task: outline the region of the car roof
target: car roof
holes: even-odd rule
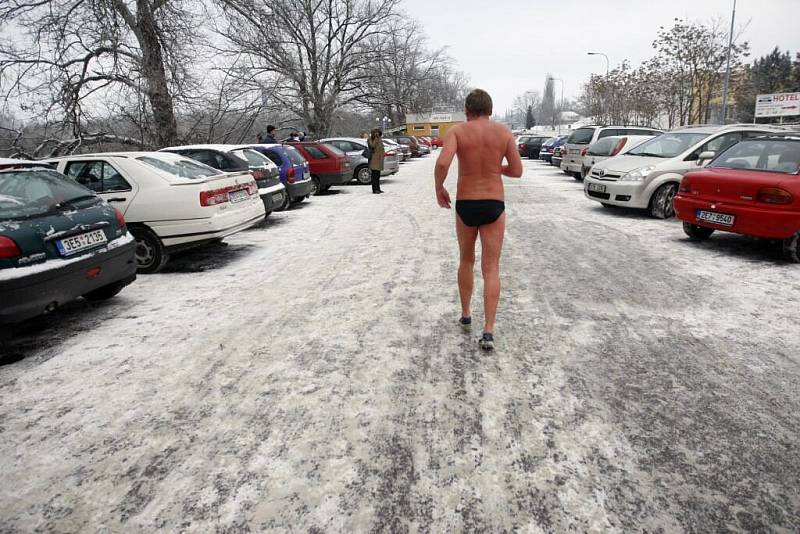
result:
[[[319,142],[326,142],[335,140],[352,141],[358,142],[361,143],[365,143],[367,140],[361,138],[353,137],[346,137],[342,136],[340,137],[331,137],[319,140],[321,141]]]
[[[201,149],[222,151],[223,152],[228,152],[242,148],[238,145],[232,144],[195,144],[193,145],[183,145],[163,148],[158,151],[188,150],[197,150]]]
[[[668,131],[671,133],[701,133],[712,134],[725,131],[750,130],[755,129],[760,129],[777,132],[786,132],[786,130],[778,126],[765,124],[751,124],[714,125],[691,125],[678,127]]]
[[[128,152],[106,152],[82,154],[77,154],[47,158],[41,161],[53,161],[71,159],[83,159],[97,157],[113,157],[132,158],[142,156],[150,156],[157,155],[161,156],[166,155],[178,157],[184,157],[179,155],[168,152],[150,151],[132,151]]]

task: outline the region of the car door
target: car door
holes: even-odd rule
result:
[[[130,204],[138,191],[138,187],[135,181],[119,166],[106,159],[88,159],[86,160],[71,160],[65,163],[64,174],[74,179],[79,183],[93,190],[102,198],[120,210],[124,215],[127,211]]]

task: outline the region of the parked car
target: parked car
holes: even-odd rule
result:
[[[556,167],[560,167],[563,157],[563,153],[566,149],[564,145],[569,136],[570,135],[566,135],[560,137],[553,146],[553,152],[550,163]]]
[[[443,142],[441,138],[438,136],[432,136],[431,139],[432,143],[432,147],[439,148],[443,147]]]
[[[725,150],[742,139],[782,130],[770,126],[750,125],[708,126],[681,128],[664,133],[635,147],[625,154],[611,158],[596,164],[584,181],[584,190],[587,197],[604,205],[614,205],[648,210],[654,218],[669,218],[674,215],[673,200],[683,176],[688,172],[703,167],[717,154]]]
[[[420,143],[412,136],[395,136],[391,138],[398,143],[409,147],[412,157],[421,157],[423,154]]]
[[[549,163],[552,158],[553,152],[553,146],[558,139],[558,137],[550,137],[543,142],[540,148],[539,159]]]
[[[334,145],[320,142],[295,142],[290,145],[298,150],[308,163],[314,188],[312,194],[315,195],[322,191],[327,191],[331,186],[346,184],[352,180],[352,171],[350,161],[346,154]]]
[[[304,157],[293,147],[280,144],[256,144],[247,146],[270,158],[279,168],[281,181],[284,185],[288,194],[283,209],[288,208],[291,203],[297,203],[301,202],[310,196],[314,190],[314,184],[311,178],[310,167]]]
[[[537,136],[523,135],[518,138],[517,143],[519,153],[521,157],[527,157],[530,159],[538,159],[540,150],[542,145],[548,138],[544,136]]]
[[[690,172],[684,176],[674,200],[676,215],[683,223],[684,232],[693,240],[706,240],[717,230],[782,241],[784,254],[791,261],[800,263],[800,134],[786,136],[767,136],[744,140],[723,151],[703,170]]]
[[[576,179],[582,180],[582,166],[583,150],[599,139],[606,137],[631,135],[642,136],[654,136],[663,133],[659,130],[646,127],[591,125],[576,129],[570,135],[565,144],[566,153],[562,150],[563,157],[560,167],[565,173],[570,174]]]
[[[113,297],[136,278],[135,243],[128,231],[122,213],[101,199],[92,191],[51,168],[45,168],[40,167],[6,168],[0,172],[0,330],[7,330],[8,326],[53,310],[57,307],[82,296],[89,300],[103,300]]]
[[[363,156],[363,152],[367,149],[367,143],[365,139],[357,138],[337,137],[339,138],[332,138],[322,139],[321,142],[333,145],[345,153],[350,159],[354,179],[361,184],[366,185],[371,183],[371,177],[367,159]],[[384,169],[381,174],[383,176],[391,175],[397,173],[399,169],[400,154],[390,144],[384,143],[385,152]]]
[[[411,158],[411,151],[410,147],[406,145],[402,145],[391,139],[384,138],[384,143],[387,147],[389,149],[396,152],[400,158],[400,162],[404,162]]]
[[[233,145],[215,144],[206,144],[163,148],[159,151],[175,153],[195,160],[219,170],[239,173],[249,171],[255,179],[259,189],[259,193],[265,208],[265,217],[274,211],[280,211],[285,206],[287,194],[284,186],[281,182],[277,165],[265,156],[250,148]]]
[[[639,136],[628,135],[624,136],[603,137],[582,151],[583,157],[581,174],[584,179],[594,165],[611,157],[623,154],[642,143],[654,137],[652,136]]]
[[[6,158],[0,158],[0,170],[12,169],[35,168],[42,168],[40,167],[52,168],[52,167],[40,161]]]
[[[59,171],[92,190],[103,199],[115,205],[123,213],[129,229],[136,241],[136,259],[139,272],[146,274],[158,272],[167,262],[171,252],[222,239],[261,222],[264,217],[264,206],[258,194],[258,186],[249,171],[224,172],[177,154],[166,152],[118,152],[67,156],[49,160]]]

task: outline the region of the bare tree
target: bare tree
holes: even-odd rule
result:
[[[536,123],[536,117],[540,117],[542,105],[542,95],[540,91],[536,90],[529,90],[515,97],[512,110],[514,123],[522,123],[526,124],[526,128],[530,127],[528,123]],[[532,114],[529,121],[528,113]]]

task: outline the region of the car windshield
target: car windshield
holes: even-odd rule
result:
[[[273,164],[271,160],[257,151],[250,149],[241,149],[243,150],[234,151],[233,154],[246,160],[250,168],[256,168],[269,167]]]
[[[567,144],[589,144],[591,141],[594,134],[595,128],[580,128],[572,133],[567,140]]]
[[[709,167],[720,168],[747,169],[782,173],[795,174],[800,170],[800,141],[789,140],[755,139],[739,142],[724,152],[711,163]]]
[[[84,200],[97,200],[95,193],[67,177],[53,170],[17,170],[0,172],[0,220],[20,219],[38,216],[45,214],[62,204]]]
[[[307,162],[305,159],[295,148],[286,146],[288,147],[284,147],[291,162],[296,165],[303,165]]]
[[[662,158],[670,158],[675,157],[684,152],[691,147],[707,138],[711,134],[705,133],[664,133],[646,142],[627,152],[626,155],[655,157]]]
[[[162,158],[155,156],[142,156],[135,159],[160,171],[165,172],[179,178],[196,179],[212,176],[219,175],[220,171],[209,166],[187,158]]]

